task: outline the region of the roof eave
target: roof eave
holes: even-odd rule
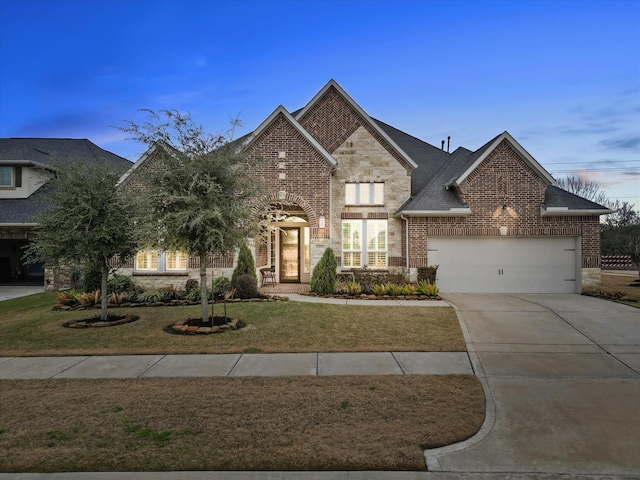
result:
[[[549,207],[541,206],[541,216],[586,216],[603,215],[610,214],[615,212],[615,210],[607,209],[571,209],[568,207]]]

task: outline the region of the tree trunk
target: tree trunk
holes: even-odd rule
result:
[[[208,306],[207,285],[206,260],[206,253],[204,254],[200,253],[200,288],[201,296],[202,318],[202,322],[205,323],[209,321],[208,311],[207,304]]]
[[[108,298],[107,285],[108,279],[109,269],[106,262],[103,257],[101,260],[101,312],[100,317],[101,321],[107,321],[107,308]]]

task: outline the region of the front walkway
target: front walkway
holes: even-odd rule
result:
[[[175,377],[204,377],[219,376],[230,377],[253,376],[324,376],[347,375],[391,375],[414,374],[427,375],[450,374],[473,374],[468,354],[464,352],[365,352],[361,353],[290,353],[284,354],[150,355],[95,356],[39,357],[0,357],[0,379],[110,378]]]

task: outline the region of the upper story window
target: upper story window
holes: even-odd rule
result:
[[[7,166],[0,166],[0,187],[14,187],[14,168]]]
[[[384,205],[384,183],[380,182],[373,183],[345,183],[345,205]]]
[[[22,167],[4,166],[0,166],[0,188],[17,188],[22,186]]]
[[[135,259],[135,272],[151,273],[187,272],[187,263],[188,257],[186,253],[175,251],[166,251],[145,250],[137,252]]]

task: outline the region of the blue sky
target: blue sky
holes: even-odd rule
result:
[[[239,115],[245,126],[240,135],[255,129],[280,103],[291,111],[303,106],[333,77],[368,114],[437,146],[450,134],[452,149],[461,146],[475,150],[506,129],[554,176],[575,175],[600,182],[608,195],[640,205],[640,1],[295,1],[246,1],[0,0],[0,137],[58,137],[87,138],[106,149],[135,161],[144,149],[114,128],[126,120],[143,121],[139,108],[190,110],[195,120],[214,133],[225,130],[231,117]]]

